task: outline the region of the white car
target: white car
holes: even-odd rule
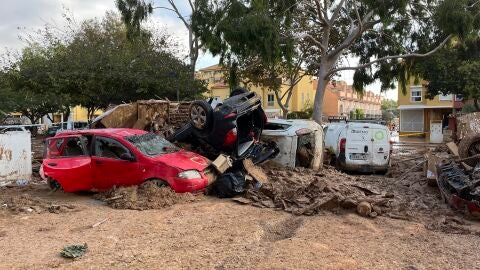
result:
[[[272,141],[276,143],[280,151],[278,155],[270,162],[283,166],[290,167],[305,167],[317,170],[322,166],[323,156],[323,130],[321,126],[315,122],[310,120],[294,120],[272,119],[268,119],[261,136],[261,141]]]
[[[325,135],[325,146],[328,155],[332,162],[337,168],[349,171],[374,172],[385,173],[388,169],[390,165],[390,158],[392,147],[390,137],[390,132],[386,125],[364,122],[336,122],[327,124]]]

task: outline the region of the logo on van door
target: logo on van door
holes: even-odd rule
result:
[[[368,132],[368,130],[351,130],[351,133],[356,134],[367,134]]]
[[[383,131],[377,131],[374,136],[376,140],[383,140],[385,137],[385,135]]]

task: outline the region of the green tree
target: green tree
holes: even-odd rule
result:
[[[314,71],[319,81],[314,102],[314,120],[321,123],[325,90],[329,81],[341,71],[348,70],[355,71],[354,86],[357,91],[362,91],[366,85],[378,79],[382,84],[382,89],[386,90],[394,87],[395,78],[399,79],[401,85],[405,85],[408,78],[411,59],[430,56],[444,46],[455,35],[464,36],[473,31],[478,22],[474,17],[480,5],[475,5],[473,0],[445,0],[441,1],[393,0],[341,0],[337,1],[303,0],[298,1],[288,0],[201,0],[202,4],[196,15],[196,30],[201,40],[214,55],[219,54],[222,58],[234,55],[249,56],[259,56],[267,63],[279,63],[296,43],[307,44],[306,56],[309,69]],[[346,58],[352,56],[358,56],[360,62],[358,66],[350,66]]]
[[[31,43],[23,52],[21,57],[10,64],[3,73],[0,85],[4,85],[0,95],[0,101],[4,96],[11,100],[15,100],[13,108],[10,104],[10,110],[22,112],[34,122],[47,113],[60,112],[68,113],[70,106],[81,105],[87,108],[89,118],[93,118],[93,113],[98,109],[106,109],[109,105],[134,101],[139,99],[166,98],[173,100],[194,98],[196,93],[202,93],[205,89],[203,83],[192,78],[189,67],[169,51],[170,45],[167,37],[150,35],[138,40],[132,41],[127,38],[127,30],[117,15],[109,13],[101,20],[87,20],[65,38],[47,38],[45,43]],[[43,34],[51,37],[51,31]]]
[[[478,102],[480,95],[480,36],[474,36],[464,40],[458,40],[440,51],[434,56],[416,64],[414,69],[417,76],[427,81],[426,85],[428,96],[431,98],[439,94],[447,95],[449,94],[462,95],[466,98],[473,99],[476,111],[480,110]]]
[[[396,101],[394,100],[388,99],[384,99],[381,104],[382,118],[388,122],[390,122],[393,118],[398,116],[398,105]]]
[[[184,3],[188,1],[188,7],[190,10],[190,15],[185,15],[180,9],[177,3],[179,1],[170,0],[166,0],[166,6],[153,6],[153,1],[135,0],[116,0],[116,5],[122,16],[122,20],[127,25],[129,36],[133,38],[141,33],[141,23],[147,20],[150,15],[152,14],[155,9],[164,9],[173,12],[182,22],[188,32],[189,42],[188,44],[189,48],[189,55],[191,76],[194,77],[195,75],[196,64],[198,59],[199,53],[203,46],[199,41],[198,36],[194,33],[193,29],[195,22],[191,15],[197,11],[199,1],[191,0],[183,0]]]

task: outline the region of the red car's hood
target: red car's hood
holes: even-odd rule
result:
[[[162,155],[152,158],[156,161],[158,161],[172,167],[178,168],[182,170],[195,170],[202,171],[210,165],[211,161],[204,157],[195,153],[187,151],[181,151]]]

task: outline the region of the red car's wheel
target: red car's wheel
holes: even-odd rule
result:
[[[155,184],[156,185],[161,188],[164,187],[169,187],[169,184],[165,181],[158,179],[153,179],[148,181],[151,182]]]
[[[51,178],[48,178],[47,181],[47,183],[50,189],[53,191],[63,190],[63,188],[59,182]]]

